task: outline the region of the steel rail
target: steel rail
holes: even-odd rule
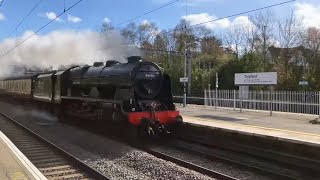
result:
[[[0,115],[28,134],[29,135],[37,139],[39,141],[36,143],[42,143],[49,147],[54,152],[55,152],[62,157],[63,157],[72,165],[83,172],[80,172],[90,176],[85,178],[91,179],[104,180],[108,180],[109,178],[104,175],[96,170],[87,165],[79,159],[62,149],[53,143],[49,141],[33,131],[17,121],[12,118],[4,113],[0,113]],[[24,153],[23,150],[22,153]]]
[[[228,163],[240,165],[239,166],[247,167],[261,173],[268,174],[274,177],[282,179],[296,179],[298,178],[287,174],[285,174],[272,170],[271,170],[243,162],[240,161],[236,159],[232,158],[225,157],[216,153],[211,153],[202,151],[193,146],[193,148],[182,146],[184,145],[177,145],[177,143],[173,143],[168,146],[170,146],[174,148],[190,152],[191,153],[204,156],[209,158],[212,159],[217,159]],[[203,143],[196,142],[191,140],[189,140],[182,138],[178,138],[178,141],[182,141],[184,143],[196,145],[201,146],[210,146]]]
[[[221,180],[238,180],[238,179],[222,173],[202,167],[193,163],[189,162],[186,161],[169,155],[155,150],[147,146],[138,145],[134,144],[136,145],[131,145],[134,147],[144,151],[154,156],[164,160],[172,162],[178,165],[195,171],[208,176]]]

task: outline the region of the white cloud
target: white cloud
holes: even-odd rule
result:
[[[232,20],[231,20],[227,18],[215,21],[211,21],[217,19],[219,19],[214,15],[210,15],[207,13],[201,13],[199,14],[193,14],[186,16],[182,16],[182,19],[186,19],[190,24],[190,25],[194,25],[198,24],[212,30],[216,29],[223,30],[230,28],[241,28],[251,30],[254,28],[254,24],[250,21],[248,16],[239,16]],[[204,24],[200,24],[200,23],[202,23]]]
[[[150,25],[150,22],[148,20],[144,20],[140,23],[143,25]]]
[[[73,23],[77,23],[82,21],[82,19],[78,17],[70,15],[69,13],[68,16],[68,21]]]
[[[188,0],[187,3],[188,3],[188,7],[203,7],[209,5],[209,4],[212,5],[212,3],[216,3],[214,4],[220,3],[225,1],[221,0]],[[152,0],[153,3],[158,4],[168,4],[174,1],[170,0]],[[177,6],[182,7],[184,8],[186,4],[185,0],[180,1],[176,2]]]
[[[205,2],[216,2],[220,0],[188,0],[191,2],[200,2],[198,3]]]
[[[249,16],[240,16],[238,17],[237,17],[232,21],[231,26],[241,26],[250,24],[251,22],[248,17]]]
[[[230,27],[233,28],[241,28],[245,29],[249,31],[251,31],[255,29],[255,25],[250,21],[248,16],[239,16],[235,18],[231,23]]]
[[[224,19],[216,21],[208,22],[209,21],[216,19],[217,19],[217,17],[213,15],[209,15],[208,13],[202,13],[198,14],[191,14],[186,16],[182,16],[182,19],[184,19],[188,21],[191,25],[200,24],[198,23],[209,22],[202,25],[209,29],[213,29],[217,28],[222,29],[227,28],[229,27],[231,23],[229,19]]]
[[[320,8],[319,4],[318,6],[307,3],[299,3],[299,2],[294,4],[295,9],[294,14],[299,17],[302,17],[303,19],[303,23],[307,26],[312,26],[319,27],[320,25]]]
[[[112,21],[108,18],[106,16],[103,20],[104,23],[110,23]]]
[[[4,14],[2,13],[0,13],[0,21],[7,19],[6,18]]]
[[[188,4],[190,3],[194,4],[192,3],[202,3],[217,2],[221,0],[188,0]],[[153,2],[158,3],[168,3],[173,1],[170,0],[152,0]],[[182,3],[185,4],[185,2]]]
[[[273,38],[269,40],[271,45],[272,45],[276,47],[280,47],[281,43],[280,45],[280,42],[276,39]]]
[[[45,15],[49,20],[54,20],[54,18],[56,22],[57,21],[61,22],[63,20],[59,18],[58,19],[56,13],[54,12],[46,12]]]

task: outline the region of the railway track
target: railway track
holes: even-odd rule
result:
[[[140,142],[137,146],[137,144],[131,145],[134,147],[144,151],[154,156],[164,160],[169,161],[186,168],[189,169],[190,169],[208,176],[216,179],[223,180],[238,180],[237,178],[221,173],[220,172],[208,169],[192,163],[178,158],[159,151],[152,148],[152,144],[151,146],[145,145],[141,145]]]
[[[208,169],[197,165],[193,163],[189,162],[183,160],[167,154],[161,152],[157,150],[152,148],[152,146],[153,142],[150,143],[149,141],[145,142],[144,140],[138,139],[134,139],[128,138],[128,135],[124,134],[109,134],[109,132],[104,129],[99,129],[102,127],[100,126],[96,126],[96,125],[83,127],[83,124],[80,123],[68,122],[72,124],[71,125],[75,126],[89,130],[94,133],[105,136],[114,140],[117,141],[127,144],[135,148],[148,153],[160,159],[166,160],[185,168],[190,169],[213,178],[221,180],[238,180],[238,179],[219,172]]]
[[[225,150],[219,150],[219,147],[214,147],[210,146],[190,140],[183,139],[180,138],[166,143],[165,146],[171,147],[180,151],[186,151],[196,155],[200,155],[213,160],[219,160],[228,163],[237,165],[240,167],[245,167],[257,172],[265,174],[269,176],[273,179],[300,179],[300,176],[307,177],[307,175],[310,179],[314,179],[310,175],[310,173],[299,174],[298,172],[303,170],[298,167],[293,167],[287,164],[280,164],[274,161],[270,162],[273,166],[280,168],[271,168],[267,165],[262,163],[262,165],[256,162],[259,161],[263,162],[269,159],[263,159],[259,157],[252,155],[245,154],[229,151],[223,148]],[[292,170],[298,174],[290,174],[288,170],[281,169],[281,167],[286,168],[294,168],[290,170]],[[253,158],[257,159],[252,161]]]
[[[68,153],[63,150],[56,145],[48,141],[42,137],[18,122],[1,112],[0,114],[3,118],[0,119],[0,130],[10,138],[10,139],[18,148],[40,171],[48,179],[59,179],[63,180],[70,179],[89,179],[106,180],[110,178],[108,178],[94,169],[88,166],[84,163],[75,157]]]

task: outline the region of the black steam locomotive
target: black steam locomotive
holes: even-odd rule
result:
[[[171,90],[171,81],[169,75],[162,72],[161,68],[153,62],[143,60],[141,57],[133,56],[128,58],[128,63],[121,63],[117,61],[111,60],[105,63],[97,62],[93,66],[73,67],[63,71],[56,71],[28,76],[12,77],[0,80],[0,89],[2,93],[11,95],[18,98],[26,98],[41,104],[41,106],[45,106],[62,116],[71,116],[75,119],[84,119],[90,121],[102,121],[107,123],[111,126],[116,124],[127,125],[134,127],[141,133],[148,134],[154,134],[169,133],[182,122],[182,118],[176,110],[173,101]]]

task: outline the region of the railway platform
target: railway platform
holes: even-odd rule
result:
[[[3,180],[13,180],[17,179],[22,180],[42,180],[46,179],[38,169],[28,160],[12,142],[0,131],[0,179]]]
[[[320,158],[319,152],[320,148],[320,124],[311,124],[309,121],[319,117],[315,115],[309,115],[288,113],[274,112],[272,117],[267,111],[244,110],[241,114],[239,111],[231,109],[225,109],[193,105],[189,105],[186,107],[177,106],[184,120],[185,124],[181,132],[183,136],[187,136],[191,134],[198,137],[203,137],[213,141],[218,137],[221,139],[231,139],[237,142],[251,143],[251,146],[272,149],[286,153],[290,151],[295,154],[303,155],[307,154],[311,158]]]

